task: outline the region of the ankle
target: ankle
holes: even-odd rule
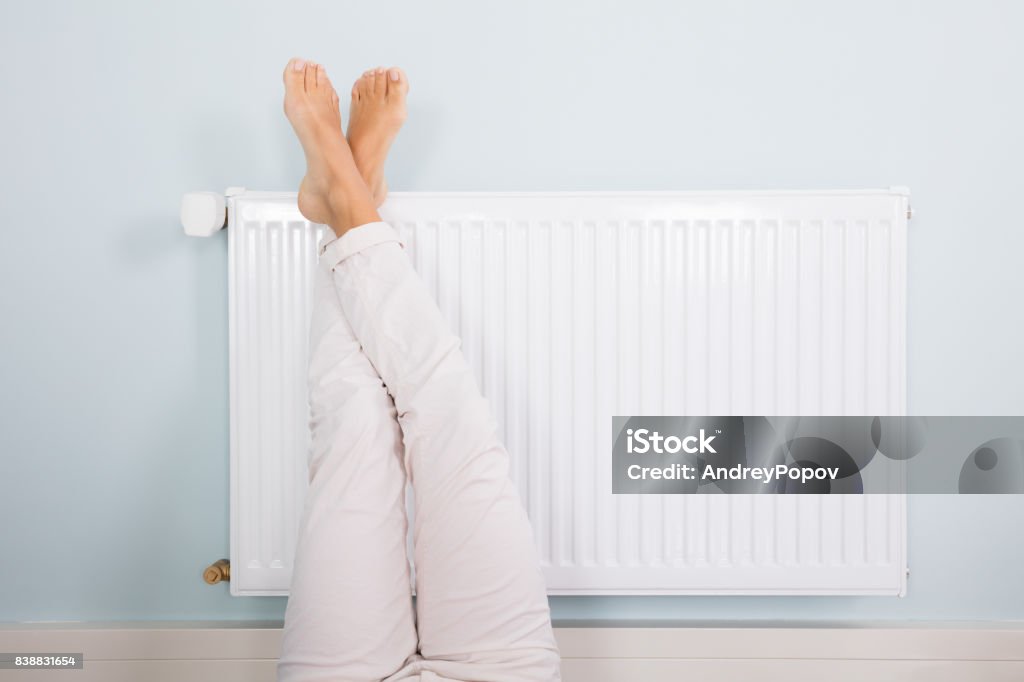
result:
[[[329,207],[330,219],[328,224],[338,237],[354,227],[369,223],[380,221],[373,196],[357,173],[355,179],[349,178],[347,182],[339,180],[331,185],[325,197]]]

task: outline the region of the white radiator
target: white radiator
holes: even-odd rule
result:
[[[416,268],[463,342],[463,350],[495,412],[512,458],[512,473],[532,521],[550,594],[904,594],[906,579],[905,496],[611,495],[611,416],[637,414],[744,415],[905,414],[906,190],[892,191],[551,194],[393,194],[381,214],[401,232]],[[307,476],[306,370],[310,283],[321,228],[303,221],[291,193],[238,192],[228,198],[231,416],[231,593],[238,595],[286,595]]]

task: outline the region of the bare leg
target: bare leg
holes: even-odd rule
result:
[[[310,339],[309,393],[311,416],[310,484],[300,526],[291,590],[286,612],[278,679],[283,681],[316,680],[377,681],[401,671],[415,655],[417,643],[406,549],[405,476],[401,435],[393,402],[352,332],[342,312],[328,267],[322,265],[316,272]],[[320,181],[316,160],[311,159],[307,188]],[[312,118],[324,113],[313,107],[303,114]],[[330,208],[330,220],[348,213]],[[293,87],[301,85],[301,73],[292,76]],[[318,211],[322,208],[308,202],[304,210]],[[343,175],[343,168],[330,171]]]
[[[396,67],[386,69],[379,67],[366,72],[353,84],[347,137],[356,165],[372,194],[375,205],[380,206],[386,198],[387,190],[384,168],[388,153],[393,142],[406,118],[406,95],[409,88],[408,79],[402,70]]]
[[[307,172],[300,185],[298,205],[303,215],[312,222],[329,225],[338,237],[351,227],[379,220],[372,195],[355,164],[351,151],[341,130],[339,99],[322,66],[295,59],[289,62],[284,73],[286,91],[284,105],[285,112],[301,143],[307,159]]]

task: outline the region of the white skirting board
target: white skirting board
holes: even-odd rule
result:
[[[835,625],[789,623],[664,627],[556,627],[565,682],[676,682],[680,680],[786,682],[827,680],[831,682],[965,682],[1020,682],[1024,677],[1024,623],[877,623]],[[114,682],[274,682],[281,632],[278,623],[171,623],[95,624],[0,624],[0,652],[83,653],[84,669],[76,671],[0,671],[0,680]]]
[[[404,237],[413,263],[463,343],[463,350],[495,412],[512,460],[512,475],[529,512],[550,594],[766,594],[903,595],[907,581],[904,496],[611,495],[611,416],[616,415],[904,415],[906,405],[905,300],[908,193],[891,191],[547,194],[395,193],[380,212]],[[311,278],[320,228],[300,216],[292,193],[242,192],[228,198],[231,416],[231,591],[237,595],[287,595],[297,530],[306,488],[308,439],[305,373]]]

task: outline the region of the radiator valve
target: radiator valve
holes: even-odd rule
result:
[[[205,582],[209,584],[216,584],[222,581],[230,581],[230,561],[227,559],[220,559],[206,568],[203,575]]]
[[[180,219],[186,235],[207,237],[212,235],[224,227],[226,223],[226,209],[225,196],[219,193],[211,192],[188,192],[183,195],[180,208]]]

